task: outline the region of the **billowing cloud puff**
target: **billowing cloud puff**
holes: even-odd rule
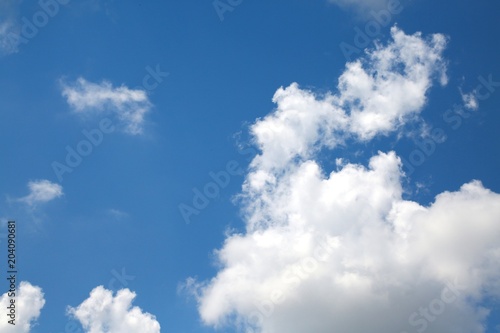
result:
[[[128,289],[121,289],[113,297],[113,292],[101,286],[99,286],[92,290],[88,298],[75,308],[69,306],[68,313],[81,322],[86,333],[160,333],[160,325],[153,315],[143,312],[138,306],[130,307],[136,295]]]
[[[438,33],[425,40],[419,33],[408,35],[394,26],[391,30],[393,42],[386,46],[381,46],[367,54],[364,59],[348,63],[339,80],[337,94],[329,93],[324,96],[318,96],[311,91],[303,90],[295,83],[286,88],[280,88],[275,94],[273,100],[278,106],[273,113],[258,121],[252,126],[251,130],[257,144],[262,151],[261,155],[254,160],[253,165],[259,168],[266,169],[285,166],[294,157],[307,158],[318,149],[325,146],[333,148],[347,137],[353,136],[361,140],[368,140],[379,134],[387,134],[398,129],[407,121],[418,114],[426,103],[426,93],[432,85],[433,78],[437,78],[441,84],[446,84],[445,62],[441,55],[446,43],[446,38]]]
[[[141,89],[131,89],[125,86],[115,87],[108,81],[104,81],[100,83],[93,83],[88,81],[83,78],[78,78],[76,82],[70,83],[62,82],[62,94],[66,99],[68,104],[78,113],[101,112],[114,114],[119,122],[127,133],[134,135],[141,134],[143,130],[144,120],[145,114],[151,109],[152,105],[146,91]]]
[[[500,195],[485,188],[480,181],[473,180],[450,192],[441,193],[427,206],[403,198],[403,181],[405,176],[401,169],[401,161],[395,152],[379,152],[366,164],[338,163],[339,169],[326,173],[315,159],[323,147],[332,148],[349,136],[355,140],[366,141],[378,135],[393,132],[418,114],[426,102],[425,96],[433,77],[445,84],[444,62],[440,55],[445,43],[444,36],[435,35],[425,41],[419,34],[409,36],[393,27],[393,43],[370,52],[365,60],[348,64],[339,81],[339,93],[319,97],[294,85],[275,94],[276,111],[253,124],[252,135],[262,152],[253,161],[243,186],[241,197],[246,224],[246,232],[229,235],[216,254],[220,267],[215,277],[208,281],[188,280],[188,286],[197,298],[199,313],[204,323],[214,326],[233,325],[245,332],[287,332],[292,333],[315,332],[441,332],[482,333],[488,312],[483,300],[500,295]]]
[[[0,331],[3,333],[28,333],[33,325],[40,315],[41,310],[45,303],[44,295],[40,287],[34,286],[27,282],[24,281],[19,284],[14,297],[7,292],[0,297],[0,315],[2,319],[0,322]],[[10,313],[11,300],[14,300],[15,310],[15,326],[7,321],[14,319],[8,316]]]

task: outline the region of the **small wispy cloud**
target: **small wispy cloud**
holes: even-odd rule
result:
[[[328,2],[339,6],[343,8],[349,8],[357,10],[361,12],[365,12],[366,11],[379,9],[387,6],[388,0],[328,0]]]
[[[121,210],[112,208],[113,209],[108,209],[106,212],[109,216],[116,220],[121,220],[126,218],[129,217],[129,214]]]
[[[469,109],[470,110],[476,110],[479,108],[479,104],[476,96],[476,92],[475,91],[468,93],[464,93],[461,91],[460,91],[463,103],[464,103],[465,108]]]
[[[103,113],[110,113],[114,114],[126,133],[134,135],[143,133],[144,118],[146,113],[150,111],[153,105],[150,101],[146,91],[139,89],[131,89],[123,85],[115,88],[110,82],[105,80],[100,83],[92,83],[81,77],[74,82],[70,83],[61,80],[62,90],[62,94],[66,99],[67,103],[73,108],[75,112],[82,114],[86,114],[94,112]]]
[[[401,129],[412,119],[419,115],[426,103],[428,91],[436,80],[442,85],[447,84],[446,63],[441,56],[447,41],[444,35],[438,33],[423,39],[419,32],[409,36],[395,26],[391,30],[393,42],[384,47],[380,47],[367,53],[365,58],[347,63],[345,70],[339,78],[336,93],[332,92],[321,96],[309,90],[301,89],[297,83],[277,90],[273,98],[278,107],[275,112],[259,120],[250,129],[262,153],[252,162],[253,166],[259,166],[268,168],[281,167],[296,157],[307,158],[318,149],[325,147],[333,148],[344,141],[346,137],[356,137],[365,142],[381,134],[386,135]]]
[[[31,206],[35,205],[39,203],[45,203],[55,199],[63,195],[63,189],[61,185],[54,183],[47,180],[36,180],[28,182],[28,186],[30,193],[26,196],[19,199],[18,200],[26,203]]]
[[[18,15],[20,0],[0,0],[0,54],[4,55],[9,54],[16,53],[18,50],[20,39],[18,36],[20,28],[20,23]]]

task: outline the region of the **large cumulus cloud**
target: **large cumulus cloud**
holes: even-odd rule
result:
[[[364,59],[348,64],[340,78],[337,92],[319,96],[294,84],[287,88],[280,88],[275,95],[276,110],[253,125],[251,129],[255,143],[262,151],[252,162],[244,183],[241,198],[246,224],[246,232],[229,235],[216,254],[220,265],[218,274],[209,281],[188,280],[188,284],[197,296],[200,316],[205,323],[212,326],[233,325],[247,332],[326,332],[483,332],[488,310],[483,304],[484,298],[500,296],[500,196],[487,189],[475,179],[449,192],[441,193],[427,206],[405,199],[403,195],[401,161],[395,152],[379,152],[365,165],[339,162],[337,170],[327,173],[316,159],[321,150],[334,148],[348,138],[363,141],[394,132],[416,117],[425,105],[427,93],[434,81],[446,84],[445,62],[441,55],[447,41],[443,35],[434,35],[424,39],[420,34],[408,35],[396,28],[392,28],[393,41],[368,53]]]

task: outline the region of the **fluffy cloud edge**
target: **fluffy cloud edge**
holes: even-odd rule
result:
[[[434,34],[425,38],[419,33],[408,35],[398,28],[394,26],[391,30],[392,41],[386,45],[380,45],[373,50],[367,50],[363,58],[346,64],[346,68],[339,78],[336,92],[329,92],[321,96],[311,91],[302,89],[295,82],[286,88],[280,87],[272,98],[277,107],[272,113],[256,121],[250,128],[255,144],[262,152],[252,162],[252,167],[264,172],[282,168],[294,158],[305,159],[324,147],[332,149],[350,138],[361,141],[369,141],[380,135],[388,135],[403,128],[405,124],[417,118],[427,102],[427,93],[435,81],[442,85],[447,84],[446,63],[442,55],[448,40],[443,34]]]
[[[10,296],[11,291],[7,292],[0,297],[0,315],[2,319],[0,322],[0,331],[7,333],[29,333],[31,329],[38,319],[45,304],[44,294],[41,288],[26,281],[21,281],[17,289],[17,294],[13,297]],[[11,325],[8,321],[10,310],[7,309],[11,304],[11,299],[15,299],[15,325]]]
[[[396,0],[327,0],[327,4],[328,3],[335,5],[343,9],[352,10],[358,13],[363,18],[369,16],[370,11],[382,9],[388,7],[392,3],[397,3],[398,7],[400,5],[400,1]]]
[[[136,294],[128,289],[122,289],[118,291],[113,296],[113,291],[107,289],[102,286],[98,286],[91,291],[89,297],[76,307],[68,307],[67,314],[80,322],[86,332],[91,333],[117,332],[138,333],[160,333],[160,325],[155,316],[149,313],[143,311],[137,306],[132,307],[132,303],[136,296]]]

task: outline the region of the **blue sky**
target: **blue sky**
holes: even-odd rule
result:
[[[356,332],[369,329],[388,332],[499,332],[500,260],[500,200],[499,157],[500,89],[499,4],[493,1],[386,1],[382,0],[170,1],[54,0],[40,1],[0,0],[0,154],[3,168],[0,177],[0,237],[2,277],[6,274],[8,220],[16,220],[18,268],[17,326],[8,325],[4,311],[8,296],[1,296],[0,331],[43,333],[82,332],[161,332],[194,332]],[[0,296],[9,288],[2,278]]]

